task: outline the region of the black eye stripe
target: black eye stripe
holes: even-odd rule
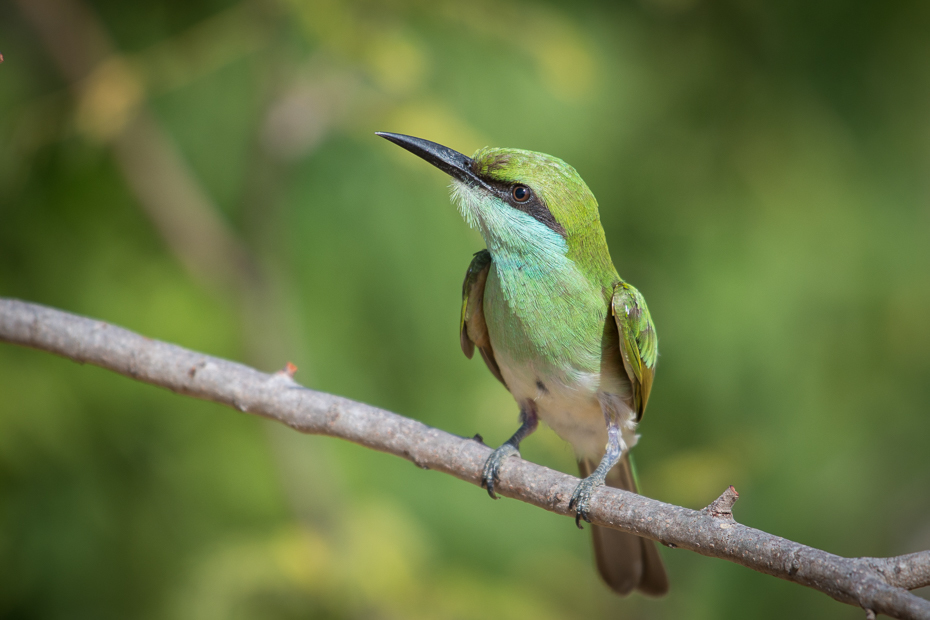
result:
[[[545,203],[531,187],[520,184],[507,184],[485,178],[485,182],[497,191],[498,196],[511,207],[529,215],[563,237],[567,236],[565,229],[555,218]],[[529,192],[528,198],[521,202],[514,198],[514,189],[519,186],[525,187]]]
[[[567,237],[564,227],[556,221],[550,210],[540,201],[534,193],[530,199],[522,203],[511,200],[509,203],[513,208],[526,213],[563,237]]]
[[[481,174],[477,168],[477,160],[473,164],[473,170],[489,188],[493,189],[503,201],[513,208],[529,215],[566,239],[567,234],[564,228],[555,218],[545,203],[531,187],[519,183],[513,184],[505,183],[491,179],[485,174]],[[518,186],[526,187],[530,194],[528,198],[521,202],[514,198],[513,191]]]

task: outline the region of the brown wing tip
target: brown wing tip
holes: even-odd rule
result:
[[[667,575],[657,547],[653,541],[615,530],[593,526],[592,531],[596,564],[601,577],[611,590],[619,595],[624,596],[636,590],[647,596],[654,597],[662,596],[668,592],[669,584]],[[636,492],[636,485],[629,459],[625,456],[617,466],[609,472],[605,482],[609,486]],[[594,468],[594,464],[586,458],[578,462],[582,477],[586,477]]]
[[[668,577],[656,545],[653,541],[640,538],[643,548],[643,561],[644,565],[642,578],[638,586],[639,591],[645,595],[652,597],[661,597],[668,593],[669,589],[669,582]]]
[[[460,342],[463,352],[468,359],[472,359],[474,352],[474,343],[470,339],[467,334],[466,330],[463,325],[463,328],[460,333]]]

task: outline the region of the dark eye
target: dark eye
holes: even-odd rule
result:
[[[523,185],[515,185],[512,190],[512,195],[515,200],[520,203],[525,202],[530,198],[531,194],[531,190],[527,186]]]

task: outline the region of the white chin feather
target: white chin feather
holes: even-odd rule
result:
[[[480,229],[480,202],[485,198],[479,189],[473,187],[454,178],[450,186],[452,202],[457,208],[469,227],[476,229]]]

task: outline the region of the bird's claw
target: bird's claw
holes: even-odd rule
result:
[[[499,474],[503,459],[512,456],[519,456],[519,451],[516,447],[509,443],[505,443],[494,450],[485,463],[481,480],[481,486],[486,488],[489,494],[492,499],[497,499],[494,489],[495,483],[499,481]]]
[[[583,520],[590,523],[590,519],[588,513],[590,506],[590,501],[593,494],[597,487],[603,485],[603,481],[597,480],[591,475],[581,481],[573,493],[568,506],[569,510],[575,509],[576,513],[576,526],[580,529],[584,529],[580,522],[583,518]]]

